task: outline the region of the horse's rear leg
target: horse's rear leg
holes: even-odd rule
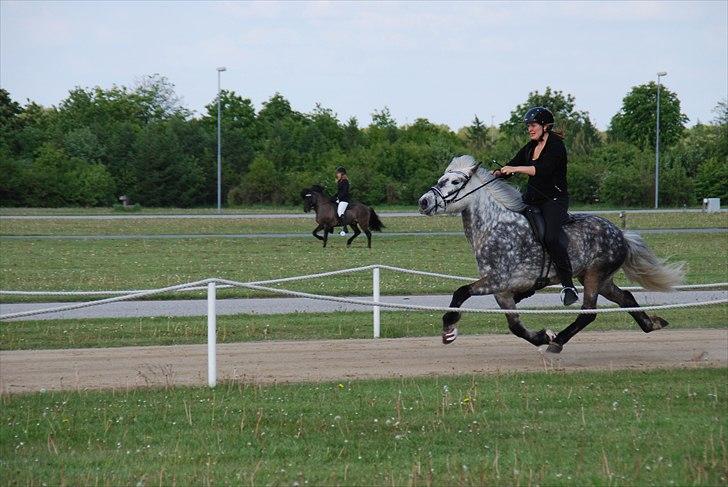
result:
[[[352,220],[349,223],[354,233],[347,241],[347,247],[349,247],[357,236],[361,234],[361,232],[356,222]]]
[[[596,319],[596,314],[592,313],[584,313],[577,316],[576,320],[558,334],[547,349],[547,352],[554,353],[560,353],[567,342],[580,331]],[[581,309],[584,310],[596,308],[601,273],[597,271],[588,271],[582,281],[584,288],[584,292],[583,303]]]
[[[549,344],[556,335],[550,330],[543,329],[537,332],[534,332],[525,327],[521,321],[518,314],[512,314],[508,313],[506,317],[510,331],[515,335],[526,340],[536,346]],[[516,309],[516,300],[514,295],[510,293],[495,294],[495,298],[499,306],[503,309]]]
[[[621,307],[627,307],[631,308],[639,306],[631,292],[621,289],[611,281],[604,285],[599,293],[609,300],[617,304]],[[648,333],[668,326],[668,322],[657,316],[649,316],[644,312],[629,312],[644,332]]]
[[[365,227],[364,232],[367,238],[367,245],[371,250],[371,239],[372,235],[371,231],[367,228],[366,229]]]

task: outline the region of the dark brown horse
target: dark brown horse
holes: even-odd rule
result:
[[[316,213],[316,221],[318,225],[312,232],[313,236],[323,241],[323,246],[326,247],[328,234],[333,232],[333,228],[344,225],[337,215],[337,205],[332,202],[321,186],[315,185],[309,188],[302,190],[301,195],[304,201],[304,211],[309,212],[312,208]],[[367,238],[367,246],[371,249],[371,230],[380,231],[384,226],[373,209],[361,203],[353,201],[349,204],[344,215],[345,223],[351,227],[355,234],[347,240],[347,246],[351,245],[352,241],[363,231]],[[321,230],[324,230],[323,237],[317,233]]]

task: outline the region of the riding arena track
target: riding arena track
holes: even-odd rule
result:
[[[260,384],[357,380],[368,379],[494,374],[521,372],[550,371],[556,373],[588,370],[605,371],[628,369],[645,371],[660,368],[728,367],[728,329],[678,330],[665,329],[647,335],[638,331],[582,332],[558,355],[546,354],[509,334],[464,336],[451,345],[443,345],[438,337],[309,341],[278,341],[219,344],[217,353],[219,377],[222,381],[240,381]],[[118,389],[144,387],[197,386],[206,384],[206,345],[181,345],[177,346],[134,347],[0,352],[0,392],[13,394],[55,390]]]

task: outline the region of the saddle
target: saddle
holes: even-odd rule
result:
[[[546,249],[545,242],[545,235],[546,225],[541,210],[536,206],[528,205],[520,212],[526,217],[535,239],[541,245],[542,251],[542,259],[541,270],[539,276],[536,280],[534,286],[535,289],[540,289],[549,285],[548,276],[552,264],[552,260]],[[573,218],[569,215],[565,225],[573,222]],[[566,235],[562,232],[560,238],[567,239]]]

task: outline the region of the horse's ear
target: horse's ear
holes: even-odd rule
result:
[[[479,162],[472,166],[470,173],[472,175],[476,173],[478,169],[481,165],[483,163]]]

